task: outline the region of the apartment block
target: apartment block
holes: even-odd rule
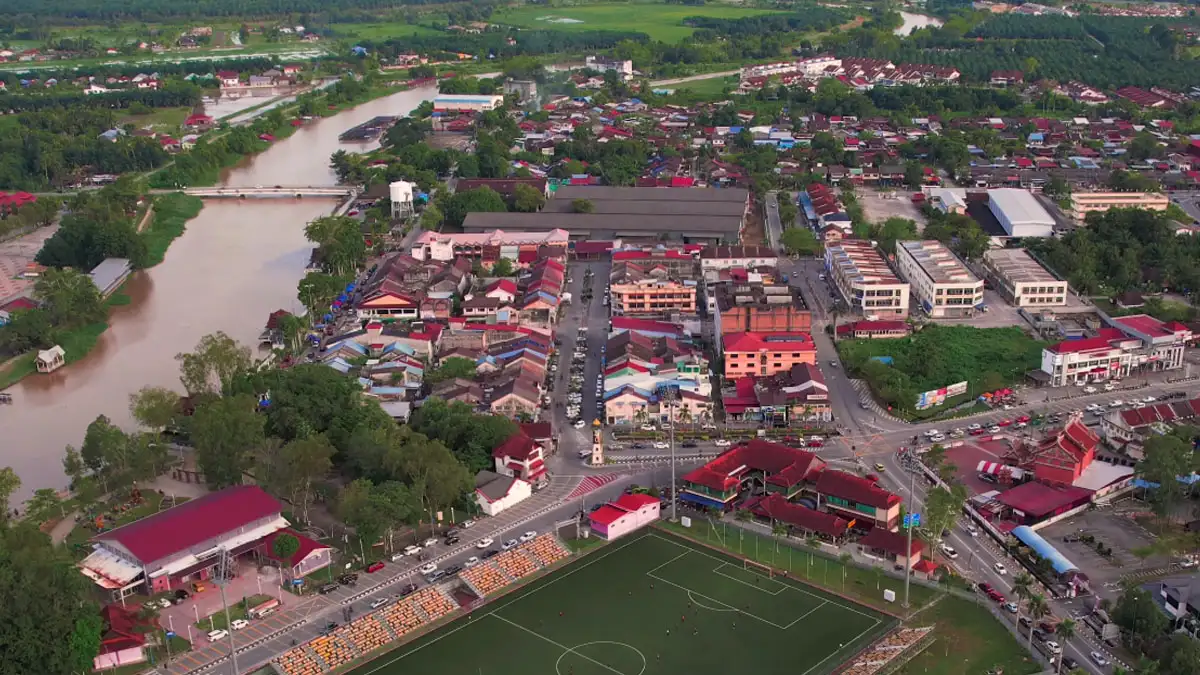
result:
[[[977,277],[941,242],[933,240],[918,241],[902,241],[896,243],[896,261],[899,272],[910,283],[912,292],[926,312],[933,318],[948,318],[972,316],[983,302],[983,282]]]
[[[825,248],[825,266],[833,283],[852,310],[870,319],[902,319],[908,317],[910,289],[909,284],[901,281],[892,271],[879,251],[867,241],[847,239],[834,244],[827,244]]]
[[[1071,214],[1074,219],[1083,220],[1089,212],[1102,212],[1115,208],[1137,208],[1160,211],[1166,211],[1170,202],[1168,196],[1162,193],[1144,192],[1082,192],[1072,194],[1072,203]]]
[[[800,364],[816,364],[816,348],[810,333],[761,333],[747,332],[721,336],[725,363],[724,374],[727,379],[734,380],[747,376],[766,377],[791,370],[793,366]]]
[[[672,271],[666,267],[652,263],[624,261],[615,263],[610,273],[611,311],[613,316],[628,316],[652,318],[666,317],[677,314],[694,315],[697,311],[698,281]]]
[[[983,266],[988,279],[1005,300],[1017,307],[1029,307],[1033,308],[1063,306],[1067,303],[1068,283],[1059,279],[1044,267],[1026,249],[993,249],[983,255]]]

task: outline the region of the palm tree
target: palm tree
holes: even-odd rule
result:
[[[1012,592],[1017,599],[1016,603],[1018,608],[1017,616],[1016,620],[1019,621],[1022,602],[1029,598],[1033,586],[1034,580],[1029,574],[1024,572],[1017,575],[1013,580]]]
[[[1031,619],[1028,644],[1032,647],[1033,631],[1039,620],[1049,614],[1050,610],[1048,604],[1043,595],[1034,593],[1028,598],[1028,613]]]
[[[1060,645],[1065,651],[1065,646],[1069,640],[1075,636],[1076,630],[1076,624],[1074,620],[1070,618],[1065,618],[1055,627],[1055,634],[1059,639]],[[1056,665],[1057,672],[1061,672],[1062,658],[1060,657]]]
[[[690,407],[685,405],[678,407],[676,415],[677,419],[673,421],[683,424],[691,424],[694,420]]]

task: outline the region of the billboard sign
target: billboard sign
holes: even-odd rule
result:
[[[963,381],[949,386],[925,392],[919,394],[916,406],[916,410],[924,410],[945,403],[947,398],[963,394],[967,392],[967,382]]]

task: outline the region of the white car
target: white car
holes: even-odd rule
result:
[[[645,431],[655,431],[656,427],[652,424],[643,424],[640,426],[640,430]]]
[[[520,536],[519,541],[523,543],[528,542],[534,539],[537,535],[537,531],[527,531]]]
[[[1088,654],[1094,662],[1098,665],[1103,667],[1109,665],[1109,661],[1104,657],[1104,655],[1097,651],[1092,651]]]
[[[929,438],[936,436],[941,434],[940,430],[934,429],[924,431],[923,435]]]
[[[379,598],[373,601],[369,605],[371,609],[377,609],[389,603],[391,599],[384,597],[386,598]]]
[[[477,541],[475,545],[477,549],[486,549],[494,543],[494,539],[486,537]]]
[[[964,526],[964,528],[971,537],[975,537],[978,533],[978,529],[973,523],[967,522]]]
[[[468,529],[474,525],[475,521],[472,519],[467,519],[460,524],[461,529]]]
[[[249,625],[249,621],[245,619],[235,619],[229,624],[233,630],[241,630]]]
[[[1123,400],[1117,399],[1112,401],[1109,405],[1110,408],[1118,408],[1124,405]]]
[[[726,439],[716,439],[713,444],[718,447],[729,447],[732,443]]]
[[[953,560],[957,558],[958,554],[956,550],[950,546],[942,542],[939,546],[942,553],[948,558]]]
[[[422,542],[422,547],[427,548],[433,546],[439,542],[435,537],[431,537]]]
[[[1047,648],[1051,653],[1056,655],[1061,653],[1062,649],[1060,645],[1054,640],[1049,640],[1044,643]]]
[[[1156,398],[1153,396],[1147,396],[1143,399],[1142,399],[1144,403],[1151,403],[1156,401]]]
[[[404,555],[411,556],[417,555],[421,553],[421,548],[415,545],[411,545],[406,547],[403,551]]]
[[[986,430],[990,433],[995,434],[1000,432],[1001,428],[997,425],[992,425]]]
[[[981,424],[977,423],[971,423],[967,428],[972,431],[981,429],[983,428]]]
[[[1095,387],[1091,386],[1087,386],[1082,390],[1087,394],[1093,394],[1097,392],[1098,391]]]
[[[463,567],[468,569],[473,567],[479,564],[480,560],[477,556],[472,556],[463,562]]]
[[[1005,565],[1001,562],[996,562],[994,565],[994,569],[997,574],[1002,575],[1007,575],[1007,569]]]
[[[1014,428],[1018,429],[1022,429],[1027,427],[1029,425],[1025,422],[1017,422],[1014,426]]]
[[[508,550],[518,545],[519,542],[515,539],[510,540],[506,541],[502,544],[502,550]]]
[[[392,554],[390,558],[391,562],[397,562],[403,559],[405,553],[401,552],[397,552]]]
[[[1104,392],[1105,391],[1112,391],[1115,389],[1115,385],[1111,383],[1107,383],[1103,385]]]
[[[573,424],[572,427],[578,430],[582,429],[587,426],[584,420],[580,419]]]
[[[839,365],[837,361],[836,360],[832,360],[829,362],[831,366],[835,368],[839,367]]]
[[[216,642],[225,638],[229,635],[228,631],[221,629],[217,629],[207,633],[207,639],[211,642]]]
[[[933,443],[940,443],[946,440],[946,436],[941,434],[937,434],[939,435],[931,436],[929,440]]]
[[[430,562],[421,566],[418,570],[420,574],[424,575],[428,575],[432,573],[437,569],[437,564]]]
[[[659,441],[654,443],[653,446],[656,449],[669,449],[669,443]]]

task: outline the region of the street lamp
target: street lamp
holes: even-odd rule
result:
[[[678,522],[678,496],[676,486],[675,426],[675,407],[677,391],[674,387],[665,387],[660,392],[660,400],[667,405],[669,413],[669,441],[671,476],[670,490],[671,498],[671,522]]]

